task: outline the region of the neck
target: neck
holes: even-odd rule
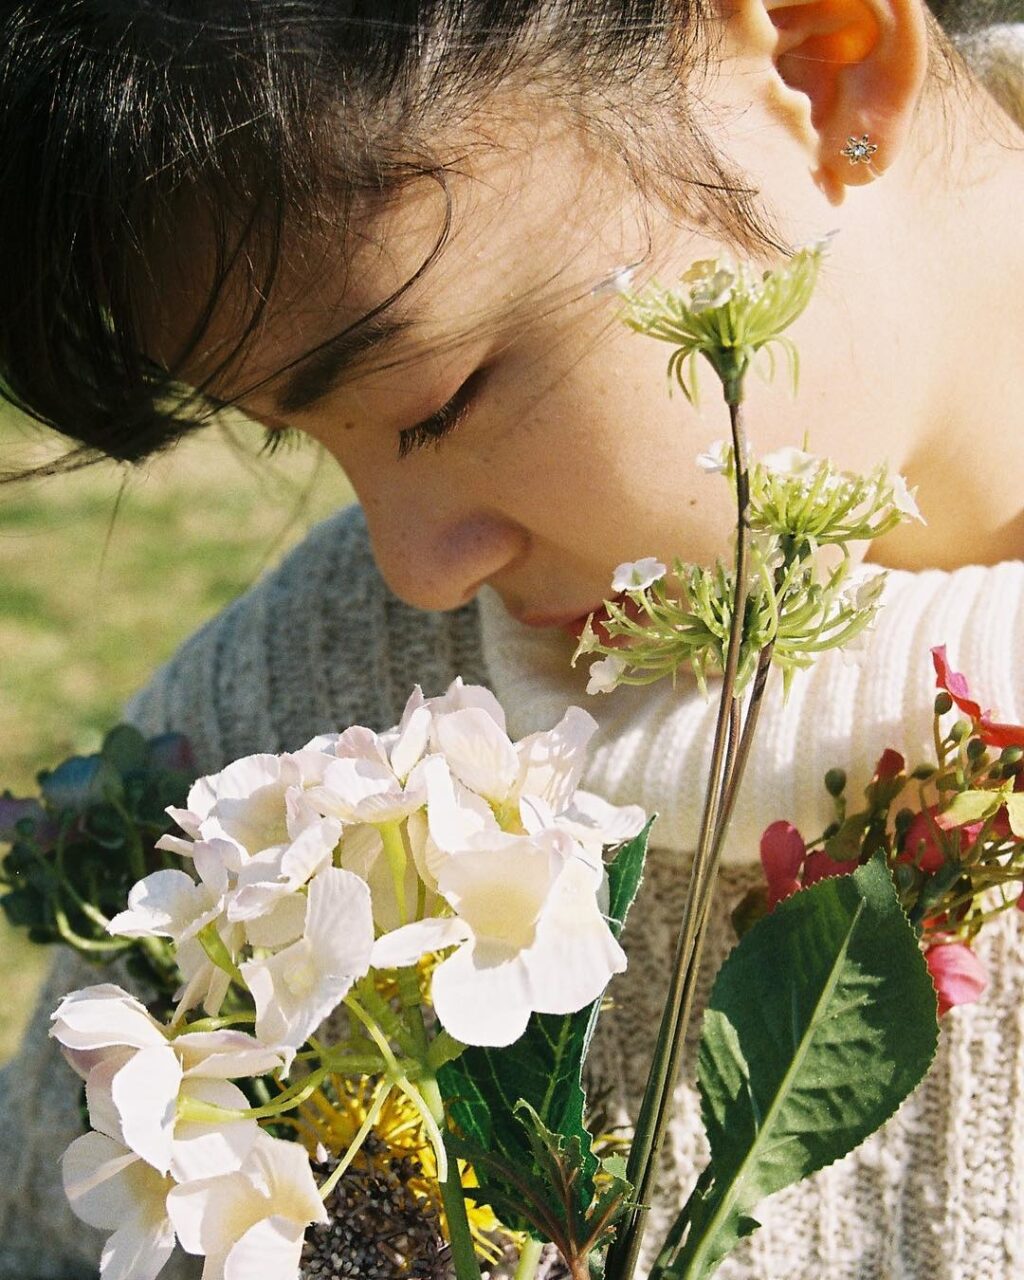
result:
[[[1024,136],[982,89],[967,83],[960,94],[946,90],[943,102],[925,102],[915,148],[872,190],[877,199],[848,249],[876,264],[871,281],[887,280],[860,312],[862,326],[873,311],[882,342],[897,351],[895,373],[905,409],[913,415],[901,458],[890,456],[917,489],[929,525],[903,526],[877,546],[877,559],[892,568],[952,568],[967,563],[990,564],[1020,556],[1024,541],[1024,504],[1019,477],[1024,474],[1024,412],[1021,405],[1021,353],[1024,349],[1024,240],[1018,219],[1024,183]],[[890,413],[902,409],[890,395]]]

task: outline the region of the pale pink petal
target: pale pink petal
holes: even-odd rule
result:
[[[439,918],[433,917],[409,924],[384,935],[374,943],[371,959],[372,967],[385,969],[405,967],[416,963],[423,956],[466,941],[473,936],[467,925],[455,917]]]
[[[435,722],[436,740],[452,771],[467,787],[489,800],[500,803],[507,797],[516,780],[519,768],[515,750],[506,734],[483,709],[471,707],[438,717]]]
[[[113,1079],[111,1090],[113,1102],[119,1116],[125,1143],[163,1175],[169,1170],[177,1100],[182,1078],[181,1066],[171,1046],[166,1041],[162,1047],[139,1050],[121,1069]]]

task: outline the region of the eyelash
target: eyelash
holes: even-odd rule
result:
[[[415,450],[429,446],[439,447],[444,438],[453,432],[464,419],[478,384],[479,369],[466,380],[447,403],[425,420],[399,432],[398,457],[402,460]]]

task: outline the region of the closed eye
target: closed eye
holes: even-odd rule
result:
[[[442,440],[457,428],[464,419],[472,401],[483,381],[484,370],[478,369],[465,380],[449,401],[433,414],[416,424],[399,432],[398,456],[401,460],[415,450],[432,445],[439,446]]]

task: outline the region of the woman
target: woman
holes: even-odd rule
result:
[[[903,526],[876,548],[891,575],[884,618],[857,668],[826,657],[784,707],[773,692],[720,888],[710,962],[730,946],[726,910],[749,878],[758,831],[778,816],[818,829],[823,768],[840,763],[862,784],[884,745],[923,754],[931,725],[927,646],[942,642],[1007,720],[1024,714],[1024,434],[1013,429],[1024,326],[1021,135],[959,64],[918,0],[748,0],[705,12],[677,4],[512,0],[463,4],[221,3],[184,6],[90,2],[17,5],[0,64],[9,199],[0,214],[7,253],[0,360],[11,398],[93,450],[134,462],[198,426],[209,403],[235,402],[276,433],[297,429],[317,440],[346,468],[363,508],[322,525],[278,571],[192,641],[131,707],[141,727],[189,732],[205,770],[252,750],[278,750],[345,723],[392,724],[414,680],[435,692],[456,674],[493,685],[518,732],[545,726],[584,691],[567,666],[572,632],[605,595],[614,565],[648,555],[710,561],[725,548],[731,518],[726,490],[696,475],[693,457],[724,432],[718,416],[665,400],[662,350],[617,327],[609,294],[626,270],[671,281],[693,260],[728,254],[771,261],[781,248],[837,232],[816,301],[792,331],[803,369],[799,402],[754,381],[748,410],[757,452],[803,441],[845,468],[865,470],[885,459],[915,485],[927,526]],[[764,1229],[718,1273],[730,1280],[1023,1277],[1021,1103],[1005,1081],[1024,1079],[1020,933],[993,930],[987,1002],[956,1015],[930,1082],[862,1152],[766,1206]],[[602,726],[588,787],[662,813],[630,965],[593,1065],[626,1112],[636,1102],[694,830],[712,714],[697,693],[622,689],[596,708]],[[88,1275],[97,1244],[59,1208],[52,1163],[71,1136],[68,1078],[52,1074],[40,1030],[4,1079],[8,1205],[0,1201],[0,1276]],[[662,1183],[661,1223],[685,1194],[701,1161],[694,1094],[682,1085]]]

